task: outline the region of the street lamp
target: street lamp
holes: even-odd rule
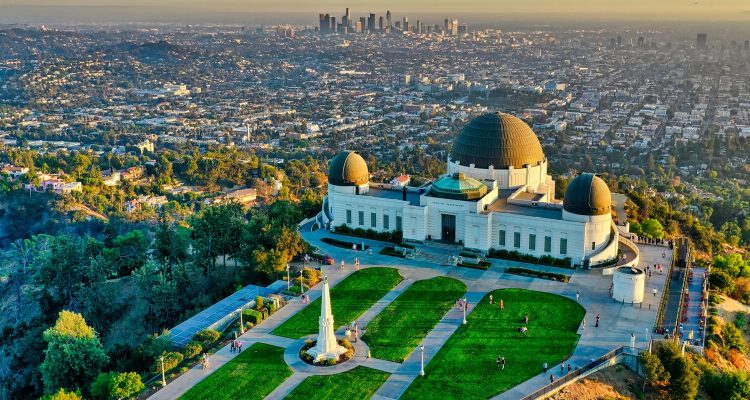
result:
[[[238,309],[240,320],[240,333],[243,334],[244,332],[244,327],[242,311],[242,307]]]
[[[160,356],[161,366],[161,370],[162,380],[161,385],[162,383],[162,387],[166,386],[165,374],[164,363],[164,356]]]
[[[300,286],[301,294],[304,294],[304,283],[303,272],[304,271],[300,270]]]
[[[424,345],[422,345],[420,346],[421,354],[421,364],[420,375],[423,376],[425,375],[424,366]]]
[[[290,268],[289,264],[286,264],[287,278],[287,291],[291,290],[290,289]]]
[[[466,315],[466,310],[468,306],[466,297],[465,299],[464,297],[464,303],[462,309],[463,307],[463,319],[462,323],[465,325],[467,324]]]

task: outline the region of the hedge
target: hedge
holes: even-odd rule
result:
[[[203,346],[200,342],[192,341],[187,344],[184,349],[183,353],[186,359],[191,359],[201,354],[203,350]]]
[[[203,343],[204,344],[210,344],[215,342],[221,337],[221,333],[215,330],[211,329],[205,329],[196,333],[193,338],[194,341]]]
[[[490,249],[490,250],[486,257],[510,260],[544,265],[548,265],[562,268],[575,269],[575,267],[571,267],[571,258],[567,257],[562,259],[547,255],[539,257],[519,252],[514,250],[514,251]]]
[[[161,355],[164,359],[163,366],[164,364],[164,371],[166,372],[171,370],[178,366],[183,360],[184,358],[182,354],[178,352],[165,352]],[[160,373],[162,367],[161,358],[157,357],[151,370],[155,373]]]
[[[334,232],[340,234],[345,235],[365,238],[396,243],[400,243],[403,239],[403,232],[401,231],[379,232],[371,229],[353,228],[346,225],[342,225],[334,227]]]
[[[353,249],[354,245],[359,250],[366,250],[370,248],[370,246],[366,245],[363,247],[361,243],[357,243],[340,240],[338,239],[325,237],[320,240],[330,245],[347,249]]]
[[[247,310],[243,310],[243,322],[250,322],[254,324],[254,325],[258,325],[264,319],[264,315],[259,311],[251,309],[245,309]]]
[[[529,276],[536,277],[550,280],[559,281],[567,283],[571,277],[567,275],[549,272],[539,271],[523,268],[514,267],[506,268],[505,272],[518,275],[525,276]]]
[[[404,256],[402,252],[400,252],[396,251],[394,247],[390,246],[391,247],[384,247],[380,252],[380,254],[388,255],[397,257],[404,258]]]

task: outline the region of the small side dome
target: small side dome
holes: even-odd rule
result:
[[[611,193],[606,183],[600,178],[592,173],[583,173],[571,181],[566,190],[564,197],[563,206],[564,210],[574,214],[590,216],[611,214]]]
[[[331,160],[329,168],[328,179],[329,183],[338,186],[359,186],[369,183],[369,172],[365,160],[360,156],[358,152],[346,150],[340,153]]]

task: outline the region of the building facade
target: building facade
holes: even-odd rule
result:
[[[570,258],[574,264],[596,265],[618,257],[618,232],[612,221],[611,208],[611,194],[605,182],[593,173],[581,174],[570,182],[562,202],[555,199],[555,182],[547,172],[548,163],[536,134],[523,122],[510,114],[490,113],[476,118],[468,123],[457,137],[447,160],[446,173],[437,180],[418,187],[404,187],[390,183],[369,182],[369,171],[363,158],[356,152],[344,151],[330,162],[328,192],[319,219],[334,229],[339,226],[378,231],[402,231],[404,239],[421,242],[429,240],[460,244],[467,248],[483,251],[498,250],[514,251],[540,257]]]

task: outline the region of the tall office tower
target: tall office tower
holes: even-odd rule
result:
[[[707,34],[705,33],[698,33],[697,36],[696,48],[702,49],[707,48]]]
[[[422,33],[421,28],[421,21],[417,19],[415,27],[415,32],[416,34],[420,34]]]
[[[385,17],[381,16],[379,17],[378,26],[378,31],[381,33],[385,33],[384,18]]]
[[[451,35],[456,36],[458,35],[458,21],[457,19],[453,19],[452,21],[451,30]]]
[[[644,46],[644,41],[646,40],[642,37],[638,37],[637,42],[637,47],[639,47],[639,48]]]
[[[403,32],[408,32],[409,30],[409,26],[408,19],[405,15],[403,18],[402,28]]]
[[[337,32],[336,18],[332,16],[330,18],[329,31],[330,33],[334,33]]]
[[[368,22],[368,29],[369,33],[374,33],[375,31],[375,20],[376,16],[374,13],[370,13],[369,15]]]
[[[458,34],[460,35],[464,35],[468,33],[468,25],[464,24],[462,24],[458,26]]]
[[[397,30],[401,30],[401,23],[400,21],[396,21],[395,23],[395,27]]]
[[[386,13],[386,21],[388,29],[391,30],[389,29],[393,26],[392,23],[392,18],[390,10],[389,9]]]
[[[744,43],[744,50],[750,50],[750,40],[745,40]]]
[[[622,36],[618,36],[617,39],[617,47],[621,47],[622,45]]]
[[[450,23],[448,18],[445,18],[444,21],[444,26],[443,31],[446,35],[447,34],[450,32]]]
[[[356,22],[355,27],[355,32],[358,33],[363,33],[366,28],[365,27],[365,18],[363,17],[361,17],[359,21]]]
[[[327,14],[319,14],[319,30],[321,34],[327,34],[330,26],[330,16]]]
[[[343,16],[342,24],[348,27],[351,25],[351,19],[350,10],[347,6],[346,10],[344,18]]]
[[[610,38],[609,47],[611,48],[615,48],[616,46],[616,39],[612,38],[611,40]]]

